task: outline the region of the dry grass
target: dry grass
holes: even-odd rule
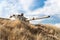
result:
[[[50,25],[42,25],[42,24],[35,26],[21,21],[17,20],[13,21],[7,20],[0,20],[0,40],[60,40],[60,29]]]

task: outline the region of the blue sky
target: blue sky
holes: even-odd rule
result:
[[[50,15],[52,17],[45,19],[44,19],[33,21],[34,23],[38,23],[49,24],[47,23],[52,24],[60,25],[60,0],[0,0],[0,17],[8,17],[10,15],[15,14],[19,14],[23,12],[23,13],[28,16],[25,17],[38,17]]]

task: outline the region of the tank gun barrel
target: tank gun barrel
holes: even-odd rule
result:
[[[38,18],[34,18],[34,17],[28,21],[37,20],[47,18],[51,17],[49,16],[43,16],[45,17]]]

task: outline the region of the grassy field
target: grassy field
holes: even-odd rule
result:
[[[33,25],[23,22],[19,20],[12,21],[10,20],[6,20],[0,19],[0,40],[60,40],[60,29],[55,27],[56,26],[48,25],[43,25],[41,24],[37,25]]]

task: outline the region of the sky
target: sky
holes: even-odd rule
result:
[[[58,25],[60,25],[60,0],[0,0],[0,17],[7,17],[13,14],[17,14],[24,13],[26,17],[30,18],[35,17],[39,17],[46,16],[50,15],[52,17],[44,19],[43,19],[32,21],[32,23],[36,23],[49,24],[53,24],[57,26]]]

